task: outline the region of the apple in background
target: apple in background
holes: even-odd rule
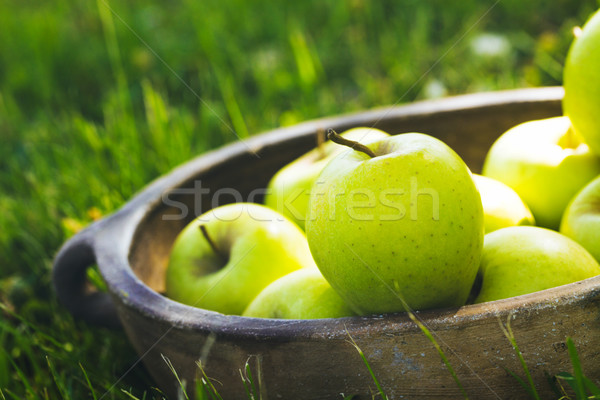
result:
[[[197,218],[185,227],[175,240],[166,274],[166,296],[182,303],[227,314],[241,314],[251,300],[271,282],[293,271],[306,267],[315,268],[304,234],[296,225],[273,210],[258,204],[246,203],[236,203],[215,208]]]
[[[595,153],[600,155],[600,120],[598,110],[600,106],[600,80],[599,76],[600,66],[600,10],[594,13],[591,18],[587,21],[579,35],[574,39],[568,52],[563,73],[563,84],[565,92],[563,100],[563,111],[570,118],[575,129],[584,139]]]
[[[600,177],[598,177],[587,185],[576,195],[568,206],[561,222],[560,232],[576,241],[589,251],[596,259],[600,261]]]
[[[571,198],[587,183],[600,174],[600,158],[592,153],[571,128],[570,120],[565,116],[525,122],[510,129],[497,139],[489,151],[483,166],[483,175],[500,181],[514,189],[532,211],[537,225],[552,229],[558,229],[562,215]]]
[[[505,227],[523,225],[535,225],[535,220],[529,208],[523,201],[515,191],[503,183],[491,178],[476,174],[473,174],[473,179],[476,186],[480,193],[484,212],[484,220],[485,232],[488,233]]]
[[[331,159],[340,153],[349,149],[331,142],[326,142],[317,147],[284,167],[275,174],[268,185],[264,202],[266,206],[276,210],[296,223],[304,230],[310,191],[319,174]],[[348,130],[341,134],[344,138],[364,143],[390,136],[388,134],[375,128],[362,127]]]
[[[543,228],[527,226],[505,228],[489,233],[485,237],[480,269],[481,289],[475,300],[475,303],[497,300],[534,292],[574,282],[595,276],[600,274],[600,266],[593,256],[579,244],[558,232]]]
[[[482,203],[468,168],[460,157],[449,147],[438,139],[419,133],[405,133],[369,143],[365,146],[354,146],[354,150],[340,154],[325,167],[312,189],[306,228],[307,239],[314,258],[324,277],[358,315],[403,311],[406,307],[417,310],[461,305],[465,303],[477,273],[484,234]],[[331,139],[341,141],[330,132]]]
[[[317,268],[305,268],[293,272],[274,281],[258,294],[241,316],[262,318],[305,319],[338,318],[355,315],[352,310],[333,289],[325,279]]]

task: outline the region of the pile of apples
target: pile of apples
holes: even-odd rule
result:
[[[264,204],[237,203],[215,208],[195,219],[180,233],[173,246],[166,278],[166,294],[176,301],[224,313],[251,317],[301,319],[331,318],[461,306],[517,296],[600,275],[600,77],[600,11],[595,12],[571,45],[564,72],[563,116],[521,123],[505,132],[489,150],[481,175],[473,174],[461,158],[442,141],[423,133],[405,133],[392,136],[373,128],[354,128],[339,135],[329,130],[328,140],[279,171],[270,181]]]

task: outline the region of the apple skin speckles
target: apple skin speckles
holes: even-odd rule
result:
[[[315,262],[332,286],[358,314],[394,312],[405,310],[403,299],[409,307],[416,310],[461,305],[465,303],[476,275],[483,242],[483,211],[480,197],[467,167],[457,154],[442,142],[428,135],[409,133],[384,139],[386,145],[376,142],[369,145],[378,150],[385,149],[389,153],[369,159],[351,152],[332,160],[319,176],[321,192],[312,192],[309,207],[312,218],[306,224],[307,237]],[[355,207],[350,196],[331,196],[331,193],[348,193],[359,190],[370,192],[377,200],[384,190],[397,190],[392,205],[405,210],[394,219],[384,220],[381,216],[390,214],[390,205],[379,201],[372,207],[360,209]],[[394,280],[398,282],[401,293],[390,291],[388,283]]]

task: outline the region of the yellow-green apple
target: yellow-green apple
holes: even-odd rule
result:
[[[247,317],[293,319],[313,319],[345,317],[355,315],[352,310],[332,288],[317,268],[303,268],[280,278],[269,285],[252,301],[242,315]]]
[[[486,234],[480,269],[481,289],[475,300],[475,303],[490,301],[526,294],[574,282],[595,276],[600,274],[600,266],[593,256],[580,245],[571,239],[555,231],[539,227],[527,226],[505,228]]]
[[[405,133],[362,145],[353,145],[353,149],[340,154],[325,167],[312,189],[306,228],[307,237],[315,262],[328,282],[358,314],[395,312],[409,309],[425,309],[463,305],[477,273],[484,234],[482,203],[468,168],[460,157],[442,141],[428,135],[417,133]],[[339,141],[331,131],[331,138]]]
[[[535,225],[535,220],[529,208],[515,191],[501,182],[491,178],[477,174],[473,174],[473,179],[476,186],[480,193],[484,212],[484,220],[485,232],[488,233],[506,227],[524,225]]]
[[[251,300],[271,282],[293,271],[306,267],[315,267],[304,233],[296,225],[273,210],[261,205],[250,203],[235,203],[213,209],[195,219],[183,229],[174,242],[166,274],[166,295],[179,302],[228,314],[241,314]]]
[[[563,72],[563,84],[565,92],[563,100],[563,111],[570,118],[575,129],[584,139],[595,153],[600,154],[600,119],[598,115],[598,108],[600,104],[600,80],[598,74],[600,70],[600,10],[595,12],[585,24],[580,32],[575,38],[570,47]]]
[[[304,230],[306,214],[311,189],[319,174],[329,161],[337,155],[347,149],[332,142],[324,142],[317,148],[310,151],[284,167],[273,176],[268,185],[264,201],[265,205],[276,210],[298,224]],[[364,143],[390,136],[379,129],[365,127],[361,127],[348,130],[341,134],[345,138]]]
[[[589,251],[596,259],[600,261],[600,177],[597,177],[583,188],[573,199],[569,204],[561,221],[560,232],[576,241]]]
[[[591,152],[587,144],[583,143],[571,128],[569,118],[563,116],[525,122],[510,129],[498,138],[489,151],[485,160],[482,174],[502,182],[514,189],[532,211],[537,225],[552,229],[558,229],[562,215],[569,201],[582,187],[600,173],[600,158]]]

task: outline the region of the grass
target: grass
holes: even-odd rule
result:
[[[561,84],[561,72],[573,25],[580,24],[599,5],[596,0],[519,1],[513,0],[491,1],[469,0],[451,4],[440,0],[421,2],[412,0],[369,2],[363,0],[286,2],[202,1],[181,0],[165,4],[156,0],[79,2],[64,0],[37,2],[9,0],[0,3],[0,399],[161,399],[163,395],[139,365],[113,386],[137,359],[122,332],[93,327],[74,320],[57,302],[49,279],[52,260],[60,245],[83,226],[114,211],[150,181],[183,162],[210,149],[271,128],[317,117],[421,99],[469,92]],[[484,52],[477,45],[481,43],[499,43],[495,53]]]
[[[500,323],[500,327],[505,336],[509,341],[514,350],[517,357],[525,374],[527,381],[524,380],[511,370],[505,368],[506,372],[510,374],[526,391],[531,399],[540,400],[540,397],[524,357],[517,343],[516,338],[512,330],[510,322],[512,318],[512,315],[508,315],[506,324]]]
[[[600,388],[590,379],[584,375],[574,343],[572,339],[568,338],[566,343],[573,368],[573,373],[564,372],[557,375],[558,379],[566,382],[572,389],[577,399],[600,399]],[[560,387],[563,394],[562,398],[569,399],[569,395]]]

